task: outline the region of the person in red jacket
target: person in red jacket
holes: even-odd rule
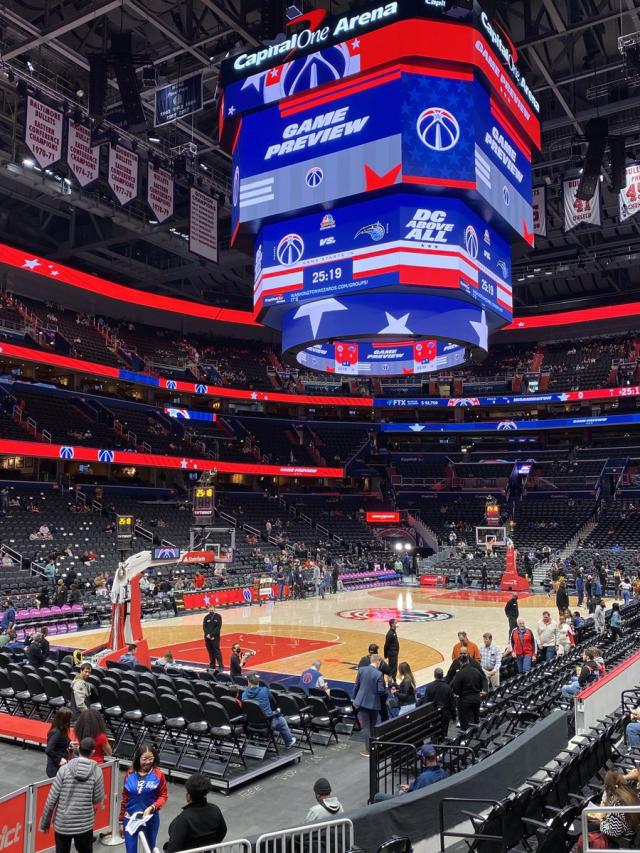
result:
[[[197,590],[201,590],[204,588],[206,580],[203,574],[198,571],[194,577],[194,586]]]
[[[535,663],[537,647],[534,635],[530,628],[526,628],[524,619],[518,618],[516,627],[511,634],[511,646],[517,663],[518,673],[524,673],[529,672],[534,661]]]

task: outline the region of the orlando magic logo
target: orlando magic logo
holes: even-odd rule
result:
[[[59,451],[59,458],[66,460],[70,460],[74,458],[74,448],[70,446],[62,446]]]
[[[498,269],[503,277],[504,278],[506,278],[508,274],[507,265],[505,261],[501,259],[497,263],[497,265]]]
[[[198,394],[206,395],[208,392],[208,386],[204,384],[196,384],[195,388],[195,392]]]
[[[239,168],[237,165],[234,172],[232,192],[232,203],[235,208],[238,205],[240,188],[240,173]]]
[[[497,430],[502,431],[510,431],[518,429],[517,424],[513,421],[500,421],[497,426]]]
[[[457,120],[451,112],[439,107],[431,107],[424,110],[418,118],[416,125],[418,135],[425,146],[432,150],[440,152],[452,149],[458,142],[460,135],[460,128]]]
[[[280,264],[289,266],[295,264],[302,258],[304,251],[304,242],[301,236],[295,233],[291,233],[284,236],[279,242],[276,249],[276,257]]]
[[[323,171],[321,167],[317,166],[312,166],[307,172],[305,177],[305,181],[306,185],[310,188],[315,188],[321,184],[323,179]]]
[[[376,221],[376,222],[363,227],[358,230],[355,236],[357,238],[362,235],[368,235],[374,243],[382,240],[386,232],[385,228],[380,221]]]
[[[177,382],[174,380],[170,379],[166,380],[166,388],[169,390],[176,390],[177,386]]]
[[[106,463],[112,463],[114,460],[114,450],[98,450],[98,461]]]
[[[466,251],[473,259],[477,258],[479,246],[477,233],[473,227],[470,225],[466,227],[464,237]]]
[[[510,193],[508,188],[505,184],[502,189],[503,202],[507,208],[510,204]]]
[[[351,57],[347,45],[338,45],[293,61],[285,65],[282,73],[281,84],[283,95],[287,96],[312,89],[324,84],[338,80],[351,73],[352,66],[359,63],[359,57]]]

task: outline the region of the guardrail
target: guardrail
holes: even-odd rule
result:
[[[599,848],[589,846],[588,829],[588,815],[595,813],[602,813],[602,815],[615,814],[640,814],[640,806],[597,806],[591,804],[583,809],[581,817],[581,825],[583,845],[583,853],[592,853]],[[638,847],[628,848],[622,848],[616,847],[617,853],[637,853]]]
[[[259,836],[255,844],[255,853],[287,853],[287,851],[322,851],[322,853],[345,853],[353,846],[353,825],[350,819],[338,819],[329,822],[301,826],[263,834]]]

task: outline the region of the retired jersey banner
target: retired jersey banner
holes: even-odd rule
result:
[[[190,189],[190,212],[189,251],[213,262],[218,263],[218,201],[209,195],[194,188]]]
[[[82,188],[97,179],[99,175],[99,162],[100,146],[91,146],[91,132],[89,128],[70,119],[68,125],[67,162],[76,179]]]
[[[547,231],[546,218],[546,189],[543,185],[539,187],[534,187],[532,191],[533,230],[534,235],[542,236],[546,236]]]
[[[621,222],[633,216],[640,210],[640,164],[637,163],[626,166],[626,176],[625,187],[619,193],[619,216]]]
[[[581,224],[601,225],[600,212],[600,186],[598,181],[594,195],[588,200],[581,200],[576,198],[577,189],[581,178],[574,178],[563,181],[564,231],[568,231]]]
[[[133,200],[138,195],[138,167],[139,159],[137,154],[122,146],[116,145],[115,147],[109,146],[109,158],[108,183],[121,205],[125,205]]]
[[[162,169],[156,169],[151,162],[148,166],[148,179],[147,198],[148,204],[154,214],[156,219],[160,223],[173,215],[174,209],[174,184],[173,177],[170,172]]]
[[[63,115],[61,111],[52,108],[30,95],[27,97],[25,130],[25,143],[41,168],[48,167],[62,158]]]

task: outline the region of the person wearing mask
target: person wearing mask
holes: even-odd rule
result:
[[[88,710],[88,704],[92,691],[92,686],[88,679],[91,674],[92,668],[90,663],[83,663],[81,666],[72,683],[70,706],[72,717],[72,725],[74,725],[82,712]]]
[[[417,775],[413,783],[408,785],[404,784],[399,787],[397,796],[408,793],[413,791],[422,789],[442,780],[447,778],[447,773],[439,763],[435,747],[430,744],[425,744],[417,750],[417,755],[421,762],[421,770]],[[378,802],[393,799],[396,795],[388,793],[377,793],[374,798],[374,802]]]
[[[494,690],[498,688],[500,683],[500,670],[502,659],[502,652],[493,642],[491,633],[487,632],[483,635],[483,645],[480,650],[481,659],[480,663],[490,689]]]
[[[38,633],[33,636],[33,637],[30,643],[25,648],[25,655],[29,663],[36,668],[37,668],[43,665],[47,656],[45,652],[45,639],[42,634]]]
[[[561,688],[561,694],[564,699],[571,699],[585,687],[599,678],[600,674],[598,664],[596,660],[597,652],[595,648],[589,647],[583,652],[583,663],[579,675],[572,676],[570,682]]]
[[[266,686],[260,686],[259,677],[254,673],[250,673],[248,677],[248,687],[242,692],[242,702],[251,701],[256,701],[261,708],[266,719],[272,731],[277,732],[282,737],[286,750],[291,748],[296,744],[296,739],[291,734],[286,720],[279,711],[274,711],[271,706],[270,693]]]
[[[46,773],[48,778],[53,778],[61,767],[66,764],[69,756],[71,713],[67,708],[59,708],[56,712],[47,735],[47,741],[45,752],[47,758]]]
[[[450,721],[456,718],[456,709],[455,696],[450,685],[444,678],[444,674],[441,668],[434,669],[434,680],[427,685],[425,691],[423,699],[423,703],[432,703],[442,711],[442,740],[448,738],[448,730]]]
[[[518,618],[516,627],[511,635],[510,641],[512,650],[515,657],[518,670],[519,673],[525,673],[530,671],[532,664],[536,658],[536,642],[532,631],[526,627],[524,619]]]
[[[229,672],[232,678],[242,676],[242,669],[247,660],[253,655],[253,652],[249,651],[243,653],[239,644],[235,643],[232,647],[232,653],[230,657],[230,667]]]
[[[133,670],[138,663],[135,654],[137,647],[135,643],[130,643],[128,646],[127,651],[120,657],[118,662],[122,668]]]
[[[365,747],[360,754],[364,757],[369,757],[369,744],[372,730],[377,723],[380,713],[382,698],[385,694],[384,676],[380,669],[381,659],[378,654],[372,654],[368,665],[359,668],[354,687],[353,698],[353,705],[357,709],[361,727],[365,737]]]
[[[120,813],[120,822],[124,824],[122,835],[124,836],[126,853],[138,853],[138,833],[143,833],[151,850],[155,849],[159,828],[159,811],[166,803],[168,794],[165,776],[158,766],[158,756],[154,746],[144,742],[137,748],[133,757],[131,769],[125,775],[122,793]],[[126,821],[135,815],[140,817],[140,813],[150,819],[133,833],[126,831]]]
[[[552,660],[556,656],[558,644],[558,625],[553,619],[552,621],[549,611],[544,611],[542,617],[537,626],[537,637],[538,653],[539,659],[543,662]]]
[[[456,660],[464,653],[478,662],[481,660],[479,647],[471,640],[470,641],[465,631],[460,631],[458,634],[458,643],[455,644],[452,650],[451,660]]]
[[[398,669],[399,647],[399,642],[397,634],[397,621],[393,618],[389,620],[389,629],[385,637],[383,656],[387,660],[391,677],[395,679]]]
[[[54,825],[56,853],[70,853],[72,841],[78,853],[92,853],[94,839],[93,835],[96,809],[104,800],[104,788],[102,772],[90,758],[95,746],[91,739],[85,739],[80,743],[79,756],[61,767],[54,779],[40,819],[40,831],[48,832],[53,821]]]
[[[16,612],[11,599],[7,598],[5,602],[5,610],[0,619],[0,633],[6,633],[11,629],[15,629],[16,617]]]
[[[337,815],[342,814],[344,810],[337,797],[333,796],[331,786],[329,782],[326,778],[318,778],[313,787],[316,803],[309,809],[304,822],[306,824],[329,821],[335,819]]]
[[[105,759],[112,755],[112,748],[107,736],[105,722],[101,713],[92,709],[87,709],[81,713],[76,722],[74,728],[75,734],[78,741],[89,737],[93,739],[95,744],[95,749],[91,757],[96,763],[100,764],[104,763]]]
[[[504,611],[508,619],[509,627],[509,643],[511,640],[511,636],[517,625],[519,614],[518,596],[514,592],[505,606]]]
[[[299,686],[303,688],[308,693],[311,688],[315,688],[323,690],[329,695],[330,687],[321,673],[321,661],[315,660],[309,668],[303,671],[300,677]]]
[[[605,602],[600,598],[596,600],[594,612],[593,614],[595,631],[599,635],[603,635],[606,629],[605,606]]]
[[[607,849],[611,848],[634,849],[635,836],[640,826],[640,813],[615,813],[611,812],[599,815],[599,820],[593,821],[589,820],[588,829],[589,849]],[[640,798],[623,773],[616,769],[607,770],[604,780],[604,788],[600,806],[623,806],[640,807]],[[583,847],[583,838],[581,834],[576,849],[576,853],[582,853]]]
[[[481,669],[470,665],[468,656],[464,654],[460,656],[461,668],[454,678],[451,687],[458,698],[457,705],[459,726],[465,732],[471,722],[477,725],[480,721],[480,708],[482,696],[488,691],[487,679]]]
[[[222,625],[222,616],[217,612],[215,604],[212,604],[203,621],[203,628],[205,644],[209,657],[211,669],[218,670],[224,669],[223,660],[220,645],[220,641]]]
[[[167,853],[172,853],[197,848],[212,847],[222,842],[227,835],[227,826],[221,811],[218,806],[207,801],[207,795],[211,788],[208,777],[201,773],[195,773],[185,781],[185,791],[186,803],[179,815],[174,818],[169,826],[169,838],[162,848]]]

